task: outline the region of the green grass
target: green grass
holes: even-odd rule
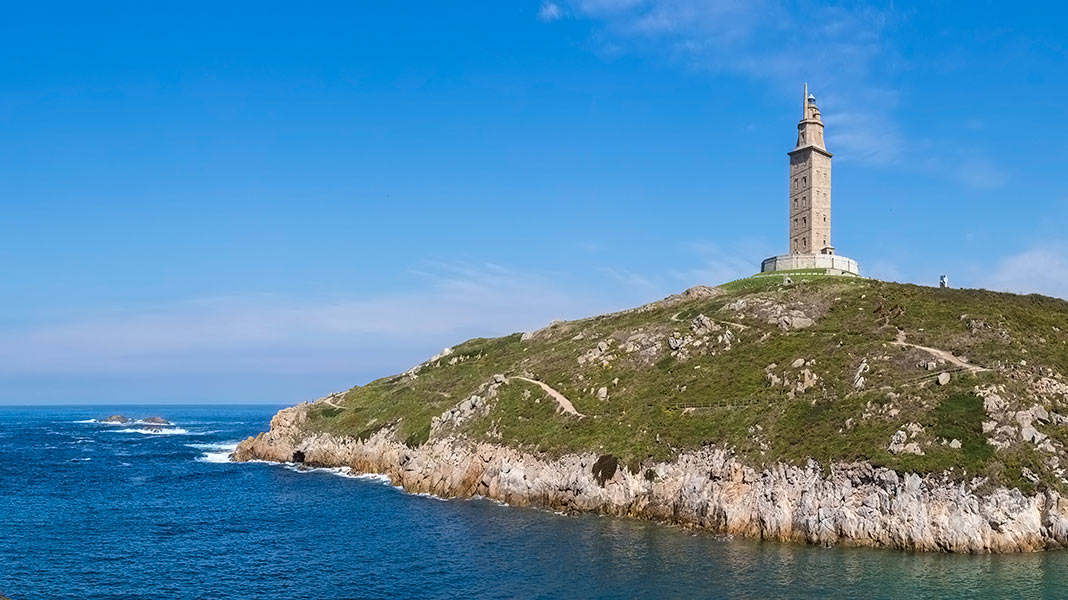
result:
[[[441,360],[422,366],[415,377],[393,376],[350,390],[342,401],[343,410],[319,404],[309,412],[308,429],[365,438],[386,427],[395,431],[396,438],[415,447],[429,439],[431,420],[471,395],[484,393],[494,374],[530,374],[564,394],[586,418],[562,415],[541,388],[515,380],[501,387],[486,413],[463,424],[461,434],[550,456],[583,451],[612,457],[634,473],[685,450],[712,444],[730,447],[750,463],[862,460],[900,470],[986,475],[996,482],[1027,488],[1033,484],[1021,476],[1024,468],[1049,476],[1032,446],[1020,445],[996,454],[980,429],[986,414],[972,387],[999,382],[1025,402],[1024,385],[1003,370],[1025,359],[1030,367],[1068,373],[1068,348],[1056,331],[1068,332],[1068,303],[1056,299],[972,290],[939,289],[820,274],[807,270],[790,274],[793,284],[784,285],[780,274],[747,278],[720,287],[726,294],[555,325],[525,341],[519,335],[466,341]],[[944,349],[996,370],[975,375],[955,374],[949,386],[935,386],[917,363],[931,359],[921,351],[891,345],[901,327],[910,342]],[[689,321],[701,313],[730,328],[736,338],[728,351],[714,341],[682,359],[670,355],[665,338],[674,332],[689,334]],[[762,299],[819,314],[811,328],[784,332],[755,313],[740,315],[723,307],[741,298]],[[778,377],[798,375],[790,366],[798,357],[814,361],[810,368],[819,378],[816,386],[794,397],[768,385],[764,370],[773,363]],[[886,448],[893,433],[911,421],[924,427],[925,456],[890,454]],[[648,360],[618,349],[637,330],[663,336],[660,352]],[[611,366],[578,363],[578,358],[602,341],[610,341]],[[851,376],[865,358],[869,365],[864,389],[854,389]],[[936,438],[961,440],[958,450],[934,442]],[[609,400],[598,400],[595,390],[607,387]]]

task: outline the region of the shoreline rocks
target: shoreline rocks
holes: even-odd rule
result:
[[[661,521],[751,538],[819,544],[882,547],[909,550],[976,553],[1040,551],[1068,546],[1068,500],[1051,490],[1028,496],[1016,489],[990,488],[985,479],[962,482],[932,475],[902,474],[866,463],[835,463],[826,468],[811,460],[804,467],[778,463],[758,471],[736,459],[729,450],[712,447],[681,453],[674,461],[658,463],[633,474],[624,466],[606,470],[615,457],[590,453],[565,455],[556,459],[543,458],[511,448],[457,437],[433,438],[415,449],[395,440],[391,430],[382,430],[365,440],[304,431],[307,403],[280,411],[272,418],[270,430],[240,443],[231,458],[236,461],[300,462],[311,466],[348,467],[358,472],[384,474],[406,491],[448,497],[482,496],[517,506],[531,506],[566,512],[585,512]]]

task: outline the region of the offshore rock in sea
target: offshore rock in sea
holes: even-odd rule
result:
[[[124,424],[131,423],[133,420],[129,418],[122,415],[112,415],[102,420],[101,422],[106,423]]]
[[[987,480],[956,482],[933,475],[903,474],[866,463],[836,463],[825,469],[812,460],[802,467],[778,463],[759,471],[738,461],[729,450],[713,447],[682,453],[674,461],[657,463],[638,474],[592,453],[565,455],[557,459],[542,458],[515,449],[458,437],[437,438],[413,449],[396,440],[390,430],[382,430],[365,440],[304,431],[307,404],[277,412],[268,431],[240,443],[232,459],[298,462],[319,466],[346,466],[360,472],[384,474],[408,491],[447,497],[482,496],[519,506],[535,506],[567,512],[589,512],[670,522],[746,537],[827,545],[836,544],[954,552],[1006,552],[1043,550],[1068,546],[1068,500],[1051,490],[1025,495],[1017,489],[983,489]]]

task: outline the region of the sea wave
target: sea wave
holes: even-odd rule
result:
[[[290,463],[269,463],[272,464],[279,464],[284,468],[291,471],[299,473],[326,473],[352,479],[357,479],[376,482],[400,488],[397,486],[393,486],[392,481],[387,475],[376,473],[367,473],[353,472],[350,467],[309,467],[299,463]]]
[[[69,421],[70,423],[79,424],[95,424],[107,426],[120,426],[141,425],[147,425],[157,427],[173,427],[177,423],[169,421],[165,423],[161,423],[147,422],[141,419],[134,419],[124,422],[110,422],[105,420],[95,419],[86,419],[82,420]]]
[[[229,463],[231,451],[219,451],[217,452],[206,452],[194,459],[198,462],[213,463]]]
[[[158,428],[154,429],[140,428],[127,428],[109,431],[112,433],[137,433],[151,435],[203,435],[208,432],[192,433],[182,428],[176,427],[170,427],[166,428]]]
[[[194,459],[198,462],[215,463],[226,463],[230,462],[230,455],[236,448],[239,442],[232,441],[222,442],[191,444],[186,444],[187,447],[206,451]]]

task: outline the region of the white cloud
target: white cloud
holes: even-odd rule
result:
[[[886,89],[887,74],[893,71],[897,54],[888,42],[886,32],[894,22],[893,14],[871,8],[807,3],[801,7],[784,0],[572,0],[569,4],[575,16],[587,18],[600,27],[594,36],[603,53],[612,55],[627,52],[662,55],[688,69],[728,73],[768,82],[783,93],[796,94],[803,79],[812,83],[826,113],[836,115],[827,137],[842,157],[874,164],[887,164],[896,161],[904,144],[893,114],[897,95]]]
[[[862,163],[884,165],[896,163],[906,145],[900,132],[895,124],[884,113],[857,111],[855,112],[830,112],[825,119],[829,132],[833,133],[833,144],[838,160],[850,161],[855,160]]]
[[[543,274],[518,272],[493,264],[476,265],[437,263],[419,274],[425,285],[413,291],[316,301],[298,300],[270,295],[208,298],[150,306],[120,307],[0,330],[0,374],[17,375],[52,373],[166,373],[277,369],[296,372],[378,361],[380,348],[424,348],[429,343],[454,343],[476,335],[501,335],[545,325],[552,319],[580,317],[625,307],[601,294],[567,291]],[[403,370],[408,364],[395,364],[391,370]]]
[[[476,336],[494,336],[539,328],[556,319],[574,319],[636,306],[698,284],[717,284],[752,274],[758,267],[751,258],[771,253],[763,249],[737,248],[727,253],[714,244],[700,243],[681,246],[677,263],[695,265],[687,270],[642,272],[620,267],[601,267],[576,283],[550,274],[519,271],[494,264],[427,262],[413,272],[409,289],[390,293],[371,293],[360,296],[310,299],[269,294],[207,297],[151,305],[119,306],[89,311],[79,309],[24,318],[0,326],[0,378],[71,376],[193,376],[251,374],[290,375],[355,372],[383,375],[398,372],[445,346]]]
[[[759,271],[761,258],[775,255],[769,249],[759,244],[747,242],[732,250],[725,250],[718,244],[707,242],[696,242],[686,245],[698,258],[698,263],[691,268],[670,271],[673,278],[685,287],[701,284],[706,285],[716,285],[752,275]]]
[[[1007,257],[997,262],[992,269],[980,271],[977,280],[979,286],[991,289],[1025,294],[1036,293],[1068,299],[1068,246],[1056,244],[1042,247],[1036,247]]]
[[[559,4],[552,2],[543,2],[538,12],[538,19],[544,22],[550,22],[558,20],[563,17],[563,12]]]

